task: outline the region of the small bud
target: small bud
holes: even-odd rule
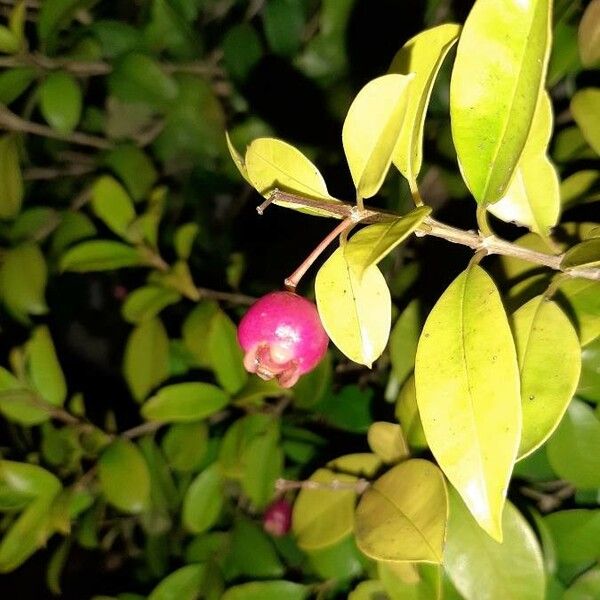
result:
[[[276,378],[280,385],[287,388],[292,387],[301,375],[310,371],[317,365],[326,353],[328,342],[328,337],[322,325],[315,305],[307,299],[290,292],[274,292],[264,296],[253,305],[241,320],[238,330],[238,341],[245,352],[244,365],[247,371],[255,373],[265,380]]]
[[[292,506],[284,499],[279,499],[271,504],[264,513],[263,522],[263,528],[266,532],[275,537],[281,537],[289,532],[291,525]]]

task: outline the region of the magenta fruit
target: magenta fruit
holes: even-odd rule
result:
[[[322,325],[315,305],[307,299],[290,292],[273,292],[266,295],[253,304],[241,321],[238,330],[238,340],[245,353],[244,364],[247,371],[255,373],[265,380],[276,378],[280,386],[288,388],[293,386],[301,375],[310,371],[317,365],[326,353],[328,342],[328,337]]]
[[[263,519],[263,528],[266,532],[275,537],[280,537],[288,533],[291,526],[292,508],[289,502],[284,499],[279,499],[272,503],[265,512]]]

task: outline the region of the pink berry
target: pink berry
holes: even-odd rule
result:
[[[322,325],[315,305],[310,301],[291,292],[273,292],[266,295],[253,304],[241,321],[238,330],[238,340],[245,353],[244,364],[247,371],[257,374],[265,380],[276,378],[280,385],[287,388],[293,386],[301,375],[310,371],[317,365],[326,353],[328,342],[328,337]]]
[[[283,499],[279,499],[270,505],[265,512],[263,519],[263,527],[266,532],[275,537],[281,537],[289,532],[291,525],[292,508],[289,502]]]

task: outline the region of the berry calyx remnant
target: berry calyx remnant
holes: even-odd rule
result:
[[[315,305],[308,300],[292,292],[271,292],[252,305],[241,321],[238,328],[238,340],[245,353],[244,364],[247,371],[255,373],[265,380],[276,378],[280,386],[288,388],[293,386],[301,375],[310,371],[320,362],[326,352],[329,339],[322,325]]]

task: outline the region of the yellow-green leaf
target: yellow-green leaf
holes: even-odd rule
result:
[[[595,152],[600,155],[600,88],[587,88],[579,91],[572,97],[570,106],[572,115],[585,139]]]
[[[148,596],[148,600],[197,600],[202,589],[204,580],[206,576],[207,566],[204,564],[192,564],[180,568],[172,572],[159,583]]]
[[[186,529],[193,533],[201,533],[213,526],[219,517],[223,504],[222,478],[218,463],[214,463],[197,476],[191,484],[187,491],[183,502],[182,515],[182,522]]]
[[[168,422],[191,422],[203,419],[224,408],[229,403],[229,397],[223,390],[211,384],[198,382],[187,382],[167,386],[161,389],[145,403],[141,411],[143,417],[148,420]]]
[[[478,203],[487,204],[499,200],[504,194],[510,182],[529,133],[535,109],[543,84],[550,48],[550,0],[477,0],[466,21],[459,41],[450,90],[450,103],[452,134],[463,178]]]
[[[367,435],[368,443],[373,452],[379,456],[383,462],[393,464],[405,459],[409,457],[410,453],[408,446],[401,428],[398,424],[383,422],[379,421],[373,423],[369,428]]]
[[[228,589],[222,597],[222,600],[305,600],[309,594],[309,590],[306,586],[293,582],[281,580],[275,580],[271,581],[258,581],[237,585]]]
[[[24,195],[22,174],[19,162],[19,157],[17,139],[13,134],[0,137],[0,219],[9,219],[14,217],[19,213]]]
[[[133,396],[137,401],[141,401],[151,390],[167,378],[169,374],[169,340],[165,329],[161,321],[156,318],[141,323],[132,332],[126,345],[123,369],[125,377],[129,385]]]
[[[600,171],[593,169],[586,169],[574,173],[562,181],[560,186],[561,204],[566,208],[580,202],[584,203],[598,199],[598,194],[592,190],[600,179]]]
[[[406,111],[399,139],[393,154],[393,161],[395,165],[414,188],[422,165],[423,153],[423,133],[426,113],[434,84],[440,68],[448,52],[457,41],[460,30],[460,25],[447,23],[421,32],[409,40],[396,54],[389,69],[390,72],[404,74],[414,73],[415,77],[411,83]]]
[[[427,448],[428,446],[423,429],[417,406],[415,384],[414,374],[412,374],[405,382],[400,391],[396,402],[395,413],[396,417],[400,423],[406,435],[407,440],[410,446],[417,449]]]
[[[352,475],[358,477],[373,478],[382,466],[382,461],[375,453],[354,453],[341,456],[329,461],[326,466],[334,471]]]
[[[48,75],[39,88],[40,111],[47,122],[54,130],[63,135],[68,135],[75,129],[80,119],[82,110],[82,92],[76,77],[64,71],[54,71]]]
[[[238,170],[242,176],[250,185],[254,185],[249,176],[245,164],[244,159],[235,147],[228,132],[226,132],[226,140],[228,149],[231,157]]]
[[[600,238],[596,237],[582,242],[569,249],[565,254],[561,262],[561,268],[566,269],[600,267]]]
[[[55,475],[43,468],[37,465],[5,460],[0,461],[0,484],[7,487],[13,492],[27,497],[31,499],[40,496],[54,496],[59,492],[62,486],[60,481]]]
[[[566,306],[570,309],[570,313],[574,318],[579,335],[580,341],[583,347],[600,335],[600,282],[583,279],[570,278],[560,282],[560,296],[556,298],[559,300],[566,299]]]
[[[407,108],[409,84],[415,75],[388,74],[370,81],[359,92],[349,108],[343,127],[342,140],[346,157],[358,196],[368,198],[377,194],[390,167],[393,152],[398,140]]]
[[[364,493],[356,510],[355,525],[357,544],[366,555],[377,560],[396,561],[412,561],[441,563],[445,536],[448,507],[447,493],[444,478],[440,470],[431,462],[420,459],[413,459],[396,466],[374,482]]]
[[[353,361],[369,366],[381,355],[387,343],[391,325],[391,304],[390,293],[385,279],[377,267],[373,265],[365,269],[360,280],[345,258],[343,248],[338,248],[318,272],[315,283],[315,292],[319,313],[324,326],[333,343],[347,356]]]
[[[28,314],[40,315],[48,311],[45,300],[45,291],[47,280],[47,268],[44,256],[37,244],[27,243],[6,251],[0,270],[0,295],[8,310],[16,317],[22,320],[26,320]],[[26,273],[26,278],[22,275]]]
[[[129,440],[120,438],[116,440],[103,452],[98,462],[98,472],[101,489],[107,501],[121,511],[136,514],[141,512],[147,507],[150,500],[150,476],[147,464],[137,446]]]
[[[423,221],[431,212],[430,207],[418,207],[406,215],[387,223],[380,223],[367,226],[352,237],[344,247],[344,251],[347,262],[361,278],[367,268],[378,263],[420,226]]]
[[[103,175],[94,182],[91,192],[92,197],[91,204],[93,210],[97,217],[103,221],[113,232],[122,237],[125,237],[129,226],[136,216],[132,201],[126,191],[117,180],[112,177],[107,175]]]
[[[530,131],[510,184],[500,200],[488,206],[490,212],[502,220],[524,226],[543,236],[547,236],[550,230],[558,221],[560,210],[560,195],[558,175],[546,153],[553,128],[552,106],[548,94],[544,91],[540,96]]]
[[[147,263],[141,253],[135,248],[119,242],[110,240],[91,240],[79,244],[66,251],[61,258],[60,265],[61,270],[66,271],[83,272],[113,270],[126,267],[140,266]]]
[[[545,600],[545,579],[542,554],[536,537],[525,519],[510,502],[506,503],[502,520],[502,529],[504,533],[504,541],[500,544],[488,537],[475,521],[456,492],[450,490],[450,509],[447,538],[444,554],[445,569],[456,588],[467,600],[490,600],[494,599],[529,600]]]
[[[0,572],[5,573],[15,569],[37,550],[45,544],[50,531],[49,523],[51,507],[54,495],[43,495],[34,500],[21,514],[5,534],[0,544]]]
[[[138,288],[128,295],[122,306],[122,314],[124,319],[131,323],[135,324],[153,318],[166,307],[178,302],[181,298],[180,294],[176,291],[153,285],[149,285]]]
[[[501,299],[492,279],[480,266],[473,265],[456,278],[440,298],[429,315],[420,338],[416,356],[415,377],[418,407],[428,444],[445,474],[463,498],[480,526],[495,539],[502,540],[501,518],[507,489],[521,436],[521,406],[518,365],[513,339]]]
[[[293,146],[276,138],[260,138],[255,140],[248,146],[245,157],[245,167],[249,181],[258,192],[267,198],[275,189],[315,199],[338,202],[328,194],[325,181],[316,166],[297,149]],[[288,203],[276,201],[276,204],[311,214],[323,216],[332,216],[328,213],[318,209],[302,208]]]
[[[452,600],[442,593],[442,570],[439,565],[428,563],[392,562],[378,561],[377,566],[377,572],[387,594],[390,600],[439,600],[443,598],[447,600]]]
[[[578,33],[578,39],[579,53],[582,64],[586,67],[593,67],[600,62],[600,0],[591,0],[586,9],[580,21]]]
[[[46,326],[41,326],[36,328],[26,346],[29,375],[32,385],[46,401],[55,406],[62,406],[66,400],[67,392],[66,383],[50,333]]]
[[[350,489],[310,489],[304,488],[300,492],[294,504],[292,526],[293,532],[297,538],[298,545],[305,550],[315,550],[331,546],[342,539],[352,531],[354,524],[354,507],[356,499],[356,493]],[[310,477],[311,481],[327,484],[335,480],[342,482],[355,482],[357,478],[349,475],[335,473],[327,469],[319,469]]]
[[[537,296],[516,311],[512,317],[512,325],[521,377],[521,397],[523,422],[519,458],[527,456],[541,445],[552,433],[558,425],[576,390],[581,368],[581,350],[577,334],[564,312],[553,302],[541,296]],[[560,354],[555,350],[560,347]]]

